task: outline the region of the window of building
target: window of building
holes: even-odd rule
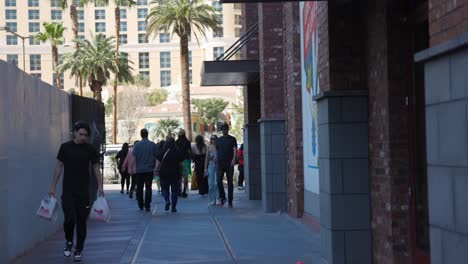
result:
[[[58,86],[56,78],[56,74],[54,72],[52,77],[53,79],[53,86],[57,87]],[[63,87],[64,83],[64,75],[62,72],[60,75],[60,79],[62,87]]]
[[[189,83],[192,84],[193,83],[192,80],[192,71],[190,68],[189,73]]]
[[[41,73],[31,73],[31,76],[38,79],[41,79]]]
[[[18,40],[17,36],[11,35],[7,35],[7,45],[16,45],[18,44]]]
[[[235,25],[242,25],[242,16],[240,15],[235,15]]]
[[[137,0],[137,5],[140,6],[148,5],[148,1],[146,0]]]
[[[78,35],[78,39],[81,40],[85,40],[85,35]]]
[[[223,11],[223,7],[221,2],[217,1],[213,1],[215,2],[212,2],[212,5],[216,12],[221,12]]]
[[[80,6],[80,0],[74,0],[72,1],[73,5],[78,6],[76,7]]]
[[[78,32],[84,32],[85,30],[85,23],[81,23],[83,22],[79,23],[78,24]]]
[[[95,7],[105,7],[105,5],[106,5],[104,1],[97,1],[95,0],[94,3]]]
[[[59,7],[59,1],[57,0],[50,0],[50,6],[53,7]]]
[[[188,59],[189,63],[189,67],[192,67],[192,51],[189,50]]]
[[[104,20],[105,18],[105,10],[101,10],[102,9],[98,10],[95,10],[95,19],[98,20]]]
[[[16,0],[5,0],[5,6],[8,7],[15,7],[16,5]]]
[[[160,43],[169,43],[170,41],[170,33],[159,33],[159,37]]]
[[[160,52],[160,67],[163,68],[170,68],[171,66],[171,61],[170,52]]]
[[[144,53],[139,53],[139,68],[142,69],[149,69],[149,53],[147,52],[142,52]]]
[[[127,34],[120,34],[119,37],[119,43],[122,44],[127,44],[128,42]]]
[[[223,27],[219,27],[219,29],[214,31],[213,32],[213,37],[216,38],[222,38],[223,36]]]
[[[38,10],[28,10],[28,16],[29,20],[36,20],[40,19],[40,11]]]
[[[28,0],[28,6],[31,7],[39,7],[39,0]]]
[[[150,72],[148,71],[140,71],[139,74],[143,77],[147,79],[150,79]]]
[[[216,59],[221,56],[223,55],[224,51],[224,47],[214,47],[213,50],[213,55],[214,59]]]
[[[198,124],[199,123],[195,122],[193,124],[193,132],[197,132],[198,130]]]
[[[39,32],[40,30],[40,23],[36,22],[30,22],[29,25],[29,32]]]
[[[218,22],[219,26],[222,26],[224,21],[223,19],[223,15],[221,14],[217,14],[215,15]]]
[[[242,4],[238,3],[234,3],[234,10],[235,10],[238,11],[236,10],[241,11],[242,9]]]
[[[7,28],[8,26],[8,28],[10,31],[17,32],[17,23],[15,22],[6,22],[7,23],[5,24]]]
[[[16,54],[7,54],[7,62],[15,65],[18,66],[18,55]]]
[[[147,25],[145,21],[138,21],[138,31],[146,31],[146,29]]]
[[[78,20],[84,20],[84,10],[77,10],[77,16]]]
[[[120,9],[120,18],[123,19],[127,19],[127,10],[125,9]]]
[[[161,87],[166,87],[171,85],[171,71],[167,70],[165,70],[160,72],[160,77]]]
[[[138,8],[137,12],[138,14],[138,18],[141,19],[146,19],[146,18],[148,14],[148,9],[146,8]]]
[[[40,41],[36,39],[34,35],[30,35],[29,38],[29,45],[40,45]]]
[[[120,32],[127,32],[127,22],[120,22]]]
[[[235,28],[235,37],[240,37],[242,32],[242,28]]]
[[[39,54],[31,54],[30,57],[30,71],[40,71],[41,69],[41,55]]]
[[[62,20],[62,11],[60,10],[51,10],[51,19],[54,20]]]
[[[17,19],[17,14],[16,10],[12,10],[9,9],[5,10],[5,13],[6,19]]]
[[[142,33],[144,34],[139,33],[141,34],[138,34],[138,43],[148,43],[148,39],[146,35],[147,34]]]
[[[95,31],[98,32],[105,32],[106,30],[106,23],[104,22],[96,22],[95,25]]]

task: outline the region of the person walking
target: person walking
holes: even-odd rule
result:
[[[244,150],[243,145],[242,143],[240,147],[237,151],[238,170],[239,171],[238,182],[238,190],[244,190]]]
[[[63,253],[65,257],[70,257],[72,252],[74,234],[76,226],[76,245],[74,255],[74,261],[82,261],[82,253],[87,232],[86,222],[90,211],[90,183],[89,166],[91,163],[97,182],[97,190],[100,196],[104,196],[99,166],[99,157],[95,147],[86,142],[90,135],[90,128],[88,124],[79,120],[73,126],[73,140],[61,144],[57,157],[57,162],[54,173],[53,182],[48,196],[55,197],[56,187],[63,171],[62,195],[61,198],[64,217],[64,224],[63,224],[66,242]]]
[[[137,183],[136,178],[136,162],[135,157],[133,153],[133,147],[140,141],[136,140],[134,144],[129,150],[122,166],[122,170],[130,174],[131,180],[131,182],[129,196],[130,199],[133,199],[133,194],[135,190],[136,193],[136,187]]]
[[[216,201],[218,197],[219,193],[219,189],[218,189],[216,173],[217,173],[217,136],[213,134],[210,138],[210,143],[208,149],[206,153],[205,164],[205,172],[204,176],[208,178],[208,193],[210,205],[216,205]]]
[[[160,151],[157,157],[157,161],[156,168],[154,174],[159,175],[161,183],[162,193],[164,197],[165,201],[165,211],[169,211],[170,206],[171,208],[171,212],[177,212],[177,204],[180,185],[180,163],[184,161],[185,157],[176,147],[175,141],[173,137],[168,137],[165,142],[164,149]]]
[[[192,154],[192,158],[195,165],[195,171],[197,178],[197,182],[199,194],[205,197],[208,192],[208,181],[206,176],[205,178],[205,163],[207,148],[206,144],[205,144],[203,136],[197,135],[195,139],[195,144],[193,145],[191,150]]]
[[[226,122],[221,127],[223,135],[217,141],[217,149],[218,147],[217,155],[218,159],[217,176],[217,181],[219,190],[220,198],[220,205],[223,206],[226,201],[226,197],[223,182],[224,174],[226,173],[227,180],[228,184],[228,200],[229,208],[232,208],[233,204],[233,180],[234,168],[236,161],[237,147],[237,143],[236,138],[228,134],[229,130],[229,126]]]
[[[180,190],[181,191],[180,195],[183,199],[187,197],[188,179],[188,175],[191,174],[191,144],[189,140],[187,138],[184,129],[180,129],[178,134],[178,138],[175,143],[178,150],[183,156],[184,160],[181,167],[181,174],[182,176],[181,181],[181,185],[183,184],[183,190],[181,186]]]
[[[153,173],[155,166],[156,157],[158,153],[157,145],[153,142],[148,139],[148,130],[144,128],[140,132],[142,140],[135,145],[133,151],[136,161],[137,194],[138,205],[141,211],[144,207],[148,213],[151,207],[152,197],[152,191]],[[144,200],[143,198],[143,187],[145,190]]]
[[[124,143],[121,150],[117,153],[116,158],[117,163],[118,167],[118,170],[121,176],[121,189],[120,193],[123,194],[125,185],[126,183],[126,194],[129,194],[130,182],[130,174],[122,169],[122,166],[127,155],[129,151],[129,147],[128,143]]]

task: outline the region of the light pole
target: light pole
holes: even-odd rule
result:
[[[23,71],[25,71],[25,39],[31,38],[28,36],[23,36],[18,34],[17,32],[10,30],[10,28],[5,26],[0,26],[0,30],[5,30],[5,31],[10,33],[22,39],[22,48],[23,66]]]

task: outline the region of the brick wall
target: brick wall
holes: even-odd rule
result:
[[[373,256],[375,263],[388,263],[397,264],[411,263],[410,217],[408,192],[410,175],[409,176],[408,131],[408,110],[405,102],[411,70],[411,58],[410,27],[397,17],[402,17],[401,8],[395,4],[390,4],[385,1],[368,1],[368,26],[367,83],[369,90],[369,170],[371,183]]]
[[[301,80],[300,38],[299,7],[299,2],[284,2],[283,34],[284,56],[284,68],[285,124],[285,128],[287,135],[286,139],[287,165],[288,201],[288,213],[295,217],[301,217],[304,211],[304,179],[303,154],[302,111]]]
[[[247,31],[254,25],[258,22],[258,3],[248,3],[242,5],[243,7],[242,13],[244,14],[243,25],[243,34]],[[258,46],[258,31],[253,38],[243,47],[244,51],[242,54],[246,57],[243,59],[252,60],[258,60],[259,55]]]
[[[468,33],[468,0],[429,0],[429,22],[430,44],[432,46],[436,45],[453,38]]]
[[[329,60],[329,42],[328,19],[328,2],[324,1],[325,2],[318,2],[318,17],[319,15],[318,24],[318,39],[319,37],[318,64],[319,77],[320,89],[322,91],[330,91],[330,83]]]
[[[258,5],[259,29],[259,50],[260,82],[261,114],[261,118],[284,119],[283,84],[283,23],[281,18],[283,15],[283,3],[262,3]]]

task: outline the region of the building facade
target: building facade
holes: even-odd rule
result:
[[[468,3],[464,1],[421,0],[272,2],[234,0],[228,2],[243,2],[245,30],[258,27],[258,31],[245,46],[245,60],[258,62],[258,76],[245,82],[245,167],[249,198],[261,200],[265,212],[285,211],[293,216],[310,220],[321,232],[322,263],[390,263],[395,264],[418,263],[468,263],[468,216],[465,204],[468,199],[468,172],[467,96],[468,92]]]
[[[0,59],[16,64],[21,69],[51,84],[55,84],[52,60],[51,47],[49,43],[37,43],[32,36],[43,30],[42,23],[51,21],[62,22],[66,28],[64,45],[59,47],[59,54],[73,51],[72,45],[72,24],[68,9],[61,10],[56,1],[24,0],[0,0],[0,27],[5,26],[22,36],[26,37],[23,51],[22,39],[0,29]],[[130,7],[121,7],[120,15],[121,19],[120,30],[120,50],[128,54],[135,72],[149,77],[154,88],[180,88],[180,65],[179,40],[177,36],[172,36],[168,33],[161,32],[157,35],[146,37],[146,17],[152,6],[149,0],[137,0],[137,5]],[[239,4],[221,5],[220,1],[205,1],[214,7],[222,20],[222,32],[206,32],[207,39],[201,39],[199,44],[194,37],[189,45],[190,55],[190,74],[191,83],[198,86],[200,82],[200,68],[202,60],[210,60],[223,54],[225,49],[239,38],[241,30],[242,13]],[[91,3],[82,8],[77,8],[79,39],[89,38],[97,34],[103,34],[108,37],[115,35],[114,2],[110,1],[109,6]],[[70,78],[66,72],[63,77],[65,89],[78,88],[78,83],[75,78]],[[25,63],[23,68],[23,55]]]

